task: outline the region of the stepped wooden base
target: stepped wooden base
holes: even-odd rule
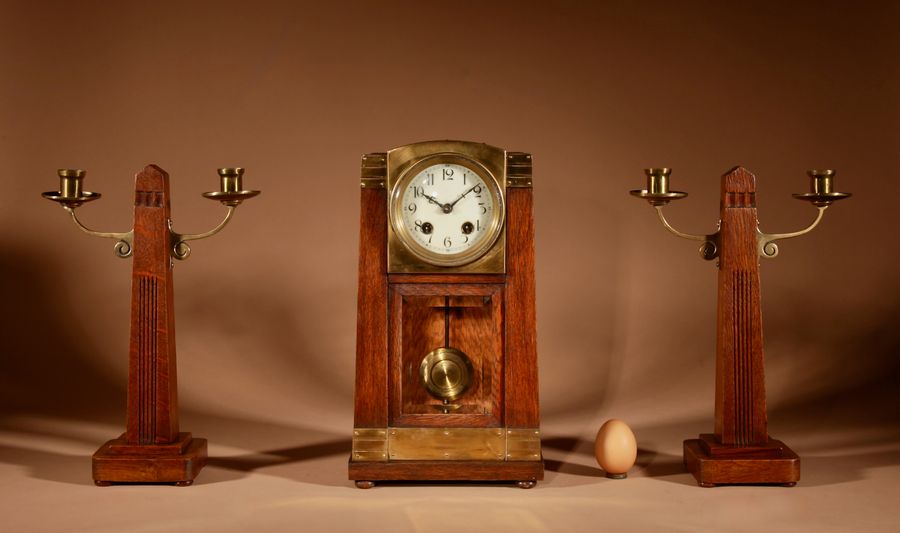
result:
[[[98,449],[93,456],[93,479],[98,486],[107,486],[114,483],[173,483],[179,486],[191,485],[201,469],[205,465],[207,457],[207,439],[192,438],[191,433],[179,433],[179,439],[171,444],[151,445],[130,444],[124,439],[124,435],[117,439],[110,440]]]
[[[793,487],[800,478],[800,457],[781,441],[771,439],[764,445],[747,447],[725,446],[718,443],[712,434],[702,434],[699,439],[684,440],[684,464],[697,480],[699,485],[705,487],[727,484],[775,484]]]
[[[359,462],[349,461],[349,480],[355,480],[358,488],[371,488],[377,481],[510,481],[522,488],[531,488],[544,477],[543,461],[403,461],[381,462]]]

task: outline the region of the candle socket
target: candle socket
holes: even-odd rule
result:
[[[851,193],[838,192],[834,190],[834,178],[836,171],[830,169],[820,170],[807,170],[810,181],[810,192],[801,194],[793,194],[794,198],[810,202],[817,207],[827,207],[836,201],[850,197]]]
[[[221,192],[226,193],[242,192],[242,177],[245,169],[237,167],[239,168],[221,168],[217,170],[221,180]]]
[[[668,182],[671,169],[667,168],[649,168],[644,170],[647,177],[647,192],[654,195],[659,194],[667,194],[669,191],[669,186]]]
[[[647,180],[647,187],[643,190],[634,190],[630,191],[631,195],[645,200],[655,207],[661,207],[667,205],[670,201],[680,199],[686,197],[687,193],[679,191],[671,191],[669,188],[669,177],[671,173],[671,168],[646,168],[644,170]]]
[[[58,169],[58,175],[60,179],[59,192],[59,197],[66,199],[74,199],[82,197],[82,184],[86,171],[78,169]]]
[[[832,170],[809,170],[807,173],[810,178],[810,192],[818,195],[829,194],[833,193],[833,178],[836,172]]]
[[[245,200],[253,197],[259,194],[259,191],[249,191],[243,189],[242,178],[244,172],[244,168],[238,167],[230,167],[226,168],[220,168],[216,170],[220,178],[220,191],[201,193],[206,198],[218,201],[228,207],[235,207],[241,204]]]

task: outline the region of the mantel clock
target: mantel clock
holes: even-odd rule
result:
[[[354,432],[348,477],[363,489],[385,480],[433,480],[510,481],[528,489],[543,477],[539,421],[536,355],[531,154],[507,151],[484,144],[459,141],[435,141],[417,143],[362,157],[359,277]]]

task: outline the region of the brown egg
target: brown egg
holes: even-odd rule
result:
[[[617,419],[610,419],[603,424],[598,432],[595,445],[595,455],[599,464],[609,478],[620,479],[626,478],[629,469],[634,465],[637,454],[637,446],[635,436],[627,424]]]

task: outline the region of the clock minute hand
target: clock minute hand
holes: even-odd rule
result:
[[[451,208],[458,202],[468,194],[468,193],[473,191],[473,189],[479,186],[476,183],[476,185],[472,187],[462,194],[455,200],[450,204],[449,204]]]

